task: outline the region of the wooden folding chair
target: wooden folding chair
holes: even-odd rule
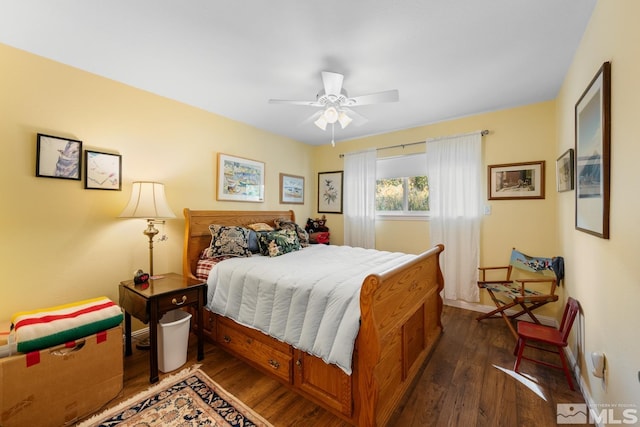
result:
[[[478,321],[492,318],[503,318],[515,338],[519,338],[512,321],[526,313],[536,324],[540,324],[533,311],[548,303],[557,301],[558,297],[555,293],[556,287],[563,273],[564,268],[562,257],[549,258],[531,257],[520,252],[513,248],[509,265],[494,267],[479,267],[480,279],[477,284],[482,289],[486,289],[495,305],[496,309],[477,318]],[[531,284],[537,284],[537,286],[544,286],[547,290],[532,289]],[[517,278],[512,278],[515,269],[522,272]],[[495,277],[498,273],[501,277],[495,279]],[[519,311],[513,312],[512,308]]]
[[[559,328],[535,324],[527,322],[518,322],[517,326],[518,340],[514,352],[517,357],[514,367],[514,372],[519,372],[520,364],[522,360],[526,360],[549,367],[558,369],[562,369],[569,384],[570,390],[574,390],[573,382],[571,376],[563,349],[568,345],[568,336],[575,319],[579,311],[579,303],[574,299],[569,297],[565,306],[563,317]],[[560,358],[561,362],[560,366],[530,357],[525,357],[523,354],[526,346],[541,350],[558,354]],[[533,343],[544,344],[549,348],[532,345]]]

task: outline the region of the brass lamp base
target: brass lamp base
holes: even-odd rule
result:
[[[159,229],[155,228],[155,224],[163,224],[166,222],[163,220],[147,219],[147,228],[143,232],[149,239],[149,262],[150,270],[149,272],[150,276],[154,276],[153,269],[153,240],[155,236],[159,233]]]

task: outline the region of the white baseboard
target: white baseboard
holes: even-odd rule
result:
[[[577,380],[579,389],[585,401],[590,412],[598,413],[599,412],[596,408],[596,403],[590,393],[587,387],[580,368],[574,355],[570,348],[566,346],[565,351],[565,355],[568,363],[571,369],[574,374],[574,378]],[[594,422],[597,427],[604,427],[604,424],[596,420]],[[588,376],[588,370],[587,373]]]
[[[145,328],[142,328],[132,332],[132,338],[137,339],[143,339],[148,337],[149,335],[149,328],[147,327],[143,327]]]
[[[149,329],[148,327],[144,327],[135,331],[132,331],[131,336],[133,340],[142,340],[149,337]],[[123,338],[123,344],[125,341],[125,336],[124,332],[122,336]]]

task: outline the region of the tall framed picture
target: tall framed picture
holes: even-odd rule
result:
[[[343,193],[342,194],[343,184],[343,171],[334,171],[330,172],[322,172],[318,173],[318,213],[342,213]]]
[[[569,191],[574,189],[574,149],[567,149],[556,161],[556,175],[557,191],[562,192]]]
[[[217,199],[223,201],[231,201],[264,202],[265,163],[244,158],[218,153],[217,194]]]
[[[610,167],[611,74],[611,64],[605,61],[575,105],[575,156],[576,160],[575,223],[576,229],[604,239],[609,239]]]
[[[122,182],[121,180],[122,172],[121,155],[94,151],[89,150],[85,150],[85,189],[116,190],[121,191]]]
[[[494,200],[535,199],[545,199],[545,161],[529,162],[492,165],[488,165],[488,200]]]
[[[282,173],[280,173],[280,204],[304,204],[304,177]]]
[[[44,177],[64,179],[77,180],[81,180],[82,160],[81,162],[82,145],[82,141],[37,133],[36,177]]]

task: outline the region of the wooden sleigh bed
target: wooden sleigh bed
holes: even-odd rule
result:
[[[283,342],[205,309],[202,313],[205,337],[255,367],[279,380],[295,391],[353,425],[370,427],[386,425],[437,343],[442,330],[441,320],[443,279],[439,264],[439,256],[445,246],[437,245],[416,258],[382,274],[371,274],[365,278],[360,293],[360,327],[353,352],[352,375],[348,375],[341,369]],[[185,276],[194,278],[200,253],[211,244],[210,224],[241,226],[261,222],[273,225],[275,219],[285,218],[295,222],[294,211],[220,211],[184,209],[185,229],[183,272]]]

